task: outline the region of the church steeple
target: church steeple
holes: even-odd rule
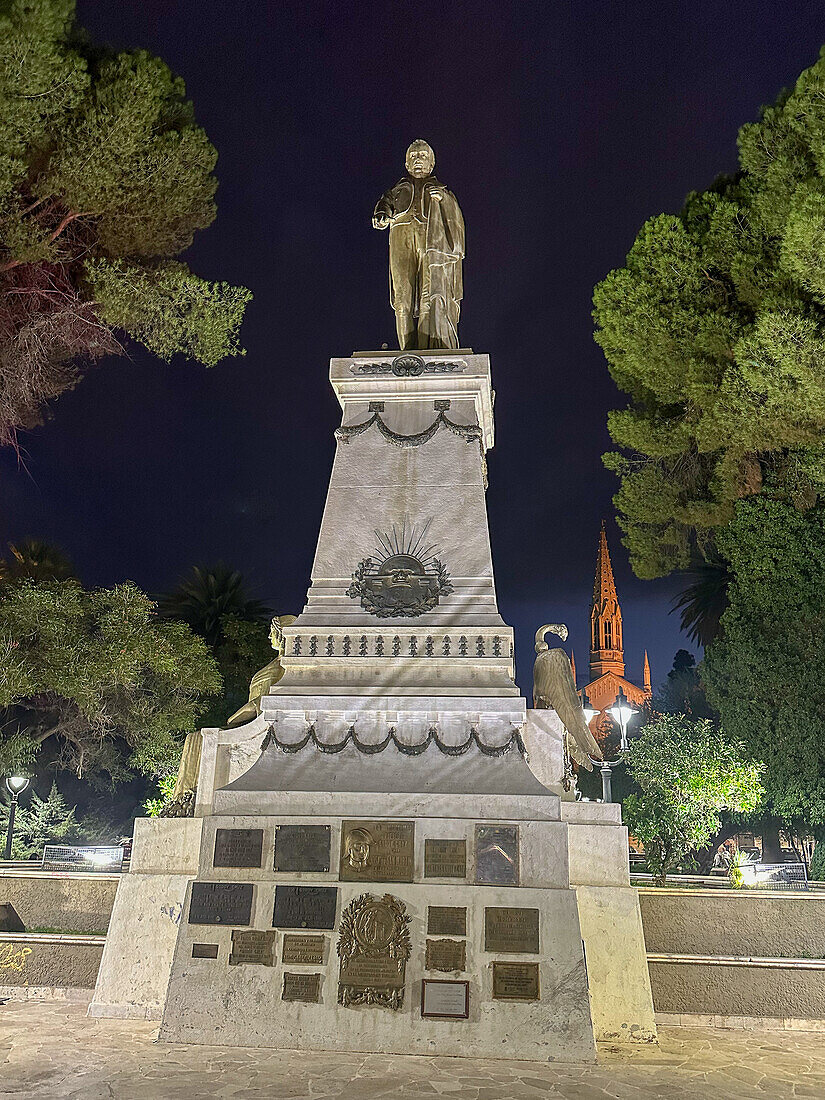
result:
[[[651,676],[648,654],[646,649],[644,654],[643,675],[643,686],[645,693],[648,697],[652,697]]]
[[[605,526],[603,520],[599,538],[591,613],[591,636],[590,673],[592,681],[609,671],[623,677],[625,670],[623,651],[622,620],[606,536]]]

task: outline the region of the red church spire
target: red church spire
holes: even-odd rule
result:
[[[622,619],[607,541],[604,520],[599,537],[591,614],[591,638],[590,671],[591,679],[595,679],[609,671],[623,677],[625,669],[623,654]]]

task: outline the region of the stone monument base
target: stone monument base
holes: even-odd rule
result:
[[[595,1052],[587,979],[575,892],[564,883],[567,851],[567,826],[557,820],[524,820],[512,804],[505,821],[446,817],[449,807],[436,797],[416,796],[434,815],[403,819],[414,835],[415,882],[340,882],[340,850],[347,833],[340,817],[213,816],[204,821],[201,876],[188,886],[159,1039],[170,1042],[392,1053],[496,1057],[533,1060],[593,1061]],[[388,895],[404,909],[410,946],[395,1008],[379,987],[364,983],[345,994],[339,948],[345,914],[366,895],[380,903]],[[488,885],[424,878],[426,840],[463,841],[468,856],[478,850],[478,829],[504,827],[520,838],[522,877],[542,886]],[[329,872],[280,873],[271,870],[279,827],[328,827],[332,860]],[[252,884],[249,923],[205,924],[191,922],[215,918],[192,893],[205,883]],[[246,830],[245,837],[263,832],[264,867],[253,870],[215,868],[212,864],[219,830]],[[326,885],[331,901],[325,914],[311,899],[287,913],[281,912],[283,891]],[[382,817],[384,797],[371,798],[369,828],[376,834],[400,824],[397,816]],[[481,873],[467,859],[466,874]],[[255,932],[244,948],[244,933]]]

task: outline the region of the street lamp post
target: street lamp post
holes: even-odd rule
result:
[[[6,779],[6,786],[11,796],[11,801],[9,811],[9,816],[5,847],[5,860],[11,860],[12,845],[14,825],[19,794],[25,790],[29,783],[29,778],[20,776],[13,776]]]
[[[637,708],[630,703],[620,688],[616,702],[606,710],[619,725],[621,732],[619,754],[615,760],[598,759],[590,757],[591,762],[599,768],[602,780],[602,797],[604,803],[612,802],[612,771],[622,760],[629,746],[627,735],[627,727],[631,719],[637,712]],[[591,707],[587,695],[583,691],[582,696],[582,707],[588,726],[592,719],[599,711]]]

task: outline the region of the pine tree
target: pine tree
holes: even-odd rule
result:
[[[144,51],[117,52],[92,44],[74,22],[75,0],[0,0],[0,443],[15,443],[18,430],[41,422],[46,404],[78,383],[84,366],[106,355],[123,353],[123,336],[137,340],[165,360],[177,352],[210,366],[229,355],[242,354],[237,335],[250,294],[245,289],[203,280],[175,259],[215,217],[215,151],[196,121],[182,81],[161,60]]]
[[[825,180],[821,171],[825,160],[825,51],[818,61],[739,135],[739,172],[689,196],[680,215],[657,215],[643,226],[622,269],[611,272],[594,292],[596,334],[617,385],[628,394],[628,406],[609,415],[610,433],[622,450],[605,457],[621,480],[616,502],[632,564],[639,577],[653,577],[689,567],[692,557],[714,543],[713,532],[731,521],[737,501],[760,492],[770,479],[770,491],[804,510],[825,491],[825,378],[821,366],[825,349]]]

